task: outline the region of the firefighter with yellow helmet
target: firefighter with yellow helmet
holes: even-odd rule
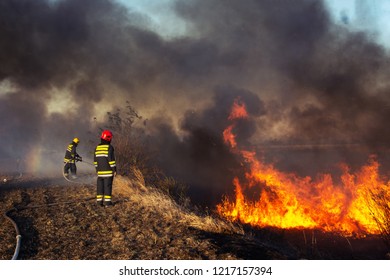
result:
[[[74,179],[78,177],[76,175],[77,171],[76,162],[78,161],[82,161],[82,157],[77,153],[76,149],[80,141],[77,137],[73,139],[73,140],[68,146],[65,153],[64,162],[64,174],[65,176],[69,176],[69,171],[70,169],[70,174],[72,179]]]

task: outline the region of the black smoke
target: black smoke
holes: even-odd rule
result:
[[[247,104],[247,112],[254,117],[262,116],[265,112],[264,105],[257,95],[246,90],[238,89],[230,85],[222,87],[216,87],[212,94],[213,98],[210,106],[200,111],[188,110],[180,121],[180,131],[183,136],[179,139],[178,134],[164,123],[160,123],[155,118],[150,125],[155,129],[153,133],[154,140],[153,144],[158,152],[157,161],[169,174],[190,184],[190,193],[192,198],[199,203],[213,205],[218,202],[226,191],[226,187],[231,185],[234,176],[239,176],[242,169],[242,164],[236,154],[232,152],[222,138],[223,132],[230,123],[228,119],[234,102],[239,98],[240,102]],[[249,140],[256,130],[256,124],[253,117],[245,120],[240,120],[238,126],[234,132],[241,145],[249,145]]]
[[[224,145],[221,135],[228,122],[227,118],[234,100],[239,98],[246,103],[251,117],[234,128],[239,145],[249,147],[255,146],[271,159],[276,158],[282,167],[291,170],[322,169],[337,161],[359,161],[371,153],[381,153],[385,159],[390,143],[390,134],[386,124],[390,116],[389,103],[389,57],[385,48],[374,41],[372,36],[333,23],[323,1],[311,0],[290,1],[286,0],[172,0],[172,10],[187,25],[187,34],[168,38],[151,29],[153,19],[133,11],[115,1],[105,0],[35,0],[2,0],[0,4],[0,130],[4,144],[0,149],[2,158],[22,157],[38,145],[48,152],[58,152],[54,162],[61,162],[66,145],[75,135],[83,139],[79,149],[86,155],[90,153],[89,147],[83,145],[98,138],[98,128],[103,125],[105,112],[121,106],[126,99],[148,120],[144,129],[149,132],[151,145],[159,151],[156,160],[165,171],[186,181],[200,200],[208,194],[215,200],[231,185],[231,180],[241,165],[240,159]],[[345,147],[325,151],[320,147]],[[315,147],[307,150],[288,147]]]

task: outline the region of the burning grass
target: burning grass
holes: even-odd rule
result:
[[[374,190],[370,190],[367,197],[367,201],[368,207],[372,215],[373,219],[376,223],[381,235],[381,236],[387,247],[390,251],[390,194],[382,191]]]
[[[320,174],[315,178],[307,176],[301,177],[293,173],[287,173],[277,169],[272,164],[268,164],[258,158],[255,152],[239,147],[236,141],[236,136],[233,132],[237,119],[249,118],[245,111],[245,105],[240,100],[236,100],[232,107],[231,114],[228,119],[232,122],[225,130],[223,134],[225,142],[236,155],[242,160],[243,166],[246,166],[243,178],[236,177],[233,182],[235,189],[235,197],[231,200],[226,198],[217,206],[218,212],[223,216],[233,221],[240,221],[254,226],[290,229],[317,229],[327,232],[336,232],[346,236],[357,235],[364,236],[368,234],[381,234],[388,244],[389,228],[388,218],[390,201],[390,183],[379,175],[379,162],[372,156],[367,164],[363,166],[357,172],[352,172],[348,166],[342,164],[342,174],[340,180],[335,180],[331,174]],[[254,198],[249,193],[258,193]]]
[[[19,259],[39,259],[43,260],[64,259],[148,259],[281,259],[313,258],[334,259],[380,259],[385,257],[382,240],[372,237],[363,239],[351,238],[347,239],[340,235],[315,231],[288,230],[273,228],[257,229],[223,220],[213,215],[201,214],[175,202],[165,191],[145,185],[142,174],[138,173],[132,178],[117,176],[114,182],[114,192],[115,206],[111,208],[97,207],[94,202],[95,189],[94,185],[72,185],[60,179],[44,179],[25,177],[9,185],[2,185],[0,189],[0,209],[2,213],[13,207],[31,207],[20,211],[10,212],[19,227],[22,235],[22,243]],[[1,216],[0,238],[2,242],[0,249],[0,258],[6,260],[12,257],[15,247],[15,231],[10,222]]]

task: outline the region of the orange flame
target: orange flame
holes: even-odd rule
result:
[[[347,166],[342,166],[343,173],[340,179],[340,183],[336,184],[330,174],[321,174],[314,179],[308,176],[303,178],[291,173],[285,173],[278,170],[272,165],[264,163],[257,159],[255,152],[234,149],[240,155],[245,163],[249,166],[249,170],[246,174],[246,185],[236,177],[233,182],[235,189],[235,200],[230,202],[227,198],[217,206],[217,211],[223,216],[234,221],[238,220],[244,223],[262,227],[269,226],[281,228],[314,228],[346,234],[380,234],[380,229],[374,217],[379,217],[383,215],[372,200],[372,194],[380,194],[390,198],[390,182],[385,182],[379,175],[379,163],[372,157],[367,165],[363,166],[358,172],[352,174]],[[223,134],[226,143],[233,149],[237,146],[233,132],[234,124],[226,129]],[[255,190],[259,193],[257,199],[250,199],[244,194]],[[241,111],[239,115],[234,114],[234,116],[249,116]],[[246,107],[241,104],[240,111]],[[233,110],[238,107],[234,105]]]
[[[235,138],[235,136],[232,131],[234,127],[233,125],[229,125],[223,132],[223,136],[224,142],[228,144],[230,147],[235,148],[237,145]]]
[[[250,117],[249,116],[246,109],[246,105],[243,103],[241,101],[238,97],[234,102],[231,111],[230,116],[229,114],[228,120],[232,120],[243,119]],[[228,144],[231,148],[236,148],[237,144],[233,132],[234,125],[229,125],[223,132],[223,136],[224,142]]]
[[[228,118],[228,120],[231,120],[243,118],[248,118],[249,115],[248,114],[246,109],[246,105],[239,99],[241,98],[236,98],[233,104],[231,112]]]

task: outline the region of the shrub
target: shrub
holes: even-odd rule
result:
[[[156,187],[182,204],[187,204],[186,191],[186,185],[175,180],[174,178],[166,176],[163,171],[155,165],[155,160],[157,152],[153,148],[145,131],[145,122],[142,121],[142,116],[127,102],[124,110],[118,109],[113,113],[107,111],[107,124],[104,126],[113,132],[114,136],[113,144],[115,148],[115,152],[118,174],[131,178],[138,178],[140,172],[146,185]]]

